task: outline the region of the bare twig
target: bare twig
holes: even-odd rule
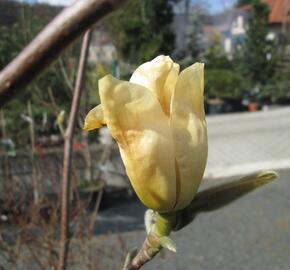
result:
[[[3,171],[3,176],[4,178],[3,183],[3,187],[2,185],[4,192],[7,188],[7,184],[9,183],[12,183],[12,175],[10,166],[10,162],[9,155],[7,155],[6,150],[4,154]],[[1,120],[1,127],[2,137],[3,139],[7,139],[6,128],[6,122],[5,118],[4,111],[3,109],[0,110]]]
[[[82,135],[84,139],[84,147],[83,154],[85,162],[85,180],[91,183],[92,181],[93,174],[92,165],[92,160],[89,146],[88,139],[88,134],[85,130],[84,132],[83,130]]]
[[[48,87],[48,93],[52,108],[52,109],[57,116],[60,110],[56,103],[54,95],[51,87]]]
[[[41,270],[45,270],[46,268],[43,262],[42,261],[33,249],[28,243],[25,243],[26,248],[28,249],[33,258],[33,259],[38,265]]]
[[[58,61],[60,69],[63,76],[65,82],[70,91],[73,92],[73,81],[72,83],[65,69],[63,61],[60,57]]]
[[[30,155],[32,170],[32,178],[33,188],[33,192],[34,202],[36,206],[39,201],[39,182],[37,169],[36,165],[35,154],[35,129],[34,120],[32,112],[31,101],[29,100],[27,104],[29,121],[30,142],[30,147],[31,145],[30,151]]]
[[[4,109],[0,110],[1,120],[1,126],[2,138],[5,139],[6,137],[6,123],[4,114],[4,110],[2,110]]]
[[[127,0],[78,0],[72,5],[64,10],[45,28],[0,74],[0,108],[9,100],[19,92],[26,86],[49,64],[70,44],[87,29],[106,15],[119,7],[119,5]]]
[[[97,218],[98,213],[101,201],[102,198],[105,185],[102,181],[99,190],[97,199],[94,210],[92,214],[90,220],[89,231],[92,235],[93,231],[94,225]],[[108,160],[110,156],[112,145],[112,141],[111,141],[104,145],[104,149],[100,160],[99,165],[100,167],[105,165],[105,164]],[[100,179],[101,174],[101,170],[99,170],[97,174],[96,179]]]
[[[69,237],[69,205],[70,183],[72,156],[71,158],[72,153],[73,135],[79,106],[83,83],[84,72],[87,60],[89,44],[90,44],[91,31],[87,31],[83,39],[79,64],[76,82],[70,114],[67,128],[65,133],[65,137],[63,169],[62,187],[61,206],[61,227],[60,250],[60,254],[59,259],[58,270],[62,270],[66,269],[66,262],[68,249]]]

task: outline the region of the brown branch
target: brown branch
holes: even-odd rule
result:
[[[72,154],[73,134],[80,102],[80,100],[83,84],[84,73],[87,60],[88,52],[91,36],[91,32],[89,29],[86,33],[83,39],[76,82],[73,97],[69,119],[67,128],[65,133],[64,140],[64,149],[63,172],[62,184],[61,199],[61,225],[60,248],[60,253],[59,257],[58,270],[62,270],[66,269],[66,265],[68,249],[69,239],[69,203],[70,185],[72,158]]]
[[[100,206],[101,200],[102,198],[105,185],[105,184],[102,180],[101,183],[99,190],[97,199],[94,210],[92,214],[90,219],[89,230],[90,234],[94,233],[93,232],[95,221],[96,221]],[[103,166],[108,160],[110,156],[111,151],[112,143],[107,143],[104,147],[100,162],[99,161],[99,166]],[[100,180],[101,172],[101,170],[99,170],[97,175],[96,178],[96,179]],[[92,197],[93,199],[93,194]]]
[[[51,87],[48,87],[48,93],[50,101],[52,108],[53,111],[55,115],[59,115],[58,114],[60,110],[58,106],[57,105],[53,92]]]
[[[142,247],[139,251],[135,256],[136,257],[131,256],[131,253],[129,256],[134,258],[131,258],[131,262],[126,258],[125,264],[122,270],[137,270],[144,266],[144,265],[150,261],[161,251],[162,247],[159,245],[155,247],[150,241],[151,235],[148,235],[143,243]],[[135,250],[132,251],[135,252]]]
[[[4,176],[2,188],[3,188],[4,192],[6,191],[9,183],[12,183],[12,175],[9,156],[5,150],[3,160],[4,158],[3,167],[3,176]],[[0,121],[2,137],[3,139],[7,139],[6,128],[6,122],[5,118],[4,111],[2,108],[0,111]]]
[[[60,70],[63,76],[64,80],[64,81],[71,92],[73,92],[73,82],[70,80],[68,75],[65,69],[64,64],[61,58],[60,57],[58,61],[60,69]]]
[[[91,27],[94,23],[98,21],[106,15],[119,7],[119,5],[127,0],[78,0],[72,5],[65,9],[50,23],[38,35],[6,68],[4,68],[0,74],[0,108],[10,100],[34,79],[48,65],[70,44],[85,31]]]
[[[29,100],[27,104],[28,111],[28,115],[30,120],[28,123],[29,124],[30,144],[30,155],[32,170],[32,174],[33,192],[33,196],[35,205],[37,205],[39,201],[40,198],[38,197],[40,196],[39,191],[39,185],[38,172],[35,158],[36,150],[35,130],[35,126],[33,114],[32,112],[31,101]]]

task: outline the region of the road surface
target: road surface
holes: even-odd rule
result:
[[[281,169],[290,168],[290,107],[286,107],[272,110],[252,113],[241,113],[211,116],[207,117],[208,129],[209,151],[207,168],[205,173],[206,177],[215,177],[229,176],[247,173],[262,169]]]
[[[172,234],[172,238],[176,243],[179,250],[176,254],[166,251],[159,255],[151,262],[142,269],[147,270],[151,269],[166,270],[212,270],[216,269],[231,270],[289,270],[290,260],[290,170],[280,172],[280,176],[277,181],[251,193],[231,204],[215,211],[199,215],[194,222],[182,230]],[[115,270],[119,269],[127,251],[142,244],[145,236],[143,221],[144,208],[138,201],[121,204],[101,213],[96,226],[96,230],[99,234],[95,239],[95,246],[102,250],[96,258],[97,269]]]

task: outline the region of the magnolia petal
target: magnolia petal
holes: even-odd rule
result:
[[[153,92],[157,98],[165,114],[168,116],[170,115],[170,109],[171,97],[176,83],[178,79],[179,69],[179,65],[173,62],[169,56],[159,56],[149,62],[147,62],[138,67],[133,74],[130,80],[130,82],[141,85],[145,87]]]
[[[102,107],[102,105],[101,104],[90,110],[85,119],[85,121],[83,129],[88,131],[96,129],[101,127],[104,125],[105,125],[104,117]]]
[[[176,181],[174,165],[174,146],[171,132],[167,118],[163,112],[159,103],[152,93],[144,87],[136,84],[118,80],[109,75],[99,81],[100,96],[103,109],[104,115],[109,131],[119,144],[121,156],[125,165],[127,173],[134,188],[141,201],[149,208],[159,211],[168,211],[172,209],[176,201]]]
[[[207,130],[204,111],[204,100],[203,96],[204,86],[204,64],[196,63],[183,71],[180,75],[173,95],[171,107],[171,116],[170,123],[175,144],[176,170],[178,173],[178,185],[180,190],[177,203],[175,209],[181,209],[187,206],[193,198],[198,188],[204,172],[207,158]]]
[[[176,86],[177,80],[178,82],[180,68],[179,64],[175,63],[174,62],[171,70],[168,76],[164,86],[165,100],[165,106],[164,110],[166,114],[166,115],[170,116],[171,112],[171,103],[173,95]]]

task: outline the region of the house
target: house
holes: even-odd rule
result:
[[[290,1],[288,0],[267,0],[268,4],[270,5],[271,11],[269,18],[270,34],[272,33],[275,36],[279,38],[280,43],[289,44],[290,40],[286,37],[290,35]]]
[[[246,5],[232,11],[232,18],[231,22],[227,31],[222,32],[222,46],[225,54],[231,57],[238,46],[244,42],[248,25],[249,18],[252,7],[251,5]],[[277,38],[281,43],[287,36],[290,32],[286,25],[290,22],[290,1],[284,0],[264,0],[264,2],[268,4],[270,8],[269,21],[269,32],[267,38],[272,40]]]
[[[219,34],[222,47],[225,54],[230,58],[232,57],[237,47],[244,42],[246,35],[251,8],[251,5],[246,5],[241,7],[230,10],[222,14],[223,20],[217,24],[210,25],[203,28],[205,35],[204,39],[206,40],[205,47],[209,46],[210,42],[213,42],[214,38],[214,34]],[[290,34],[290,26],[286,25],[290,22],[290,1],[286,0],[263,0],[270,6],[269,23],[269,33],[267,38],[272,39],[278,38],[280,44],[284,42],[290,42],[287,39],[287,33]]]
[[[172,25],[173,32],[175,33],[175,49],[172,56],[180,57],[185,56],[187,50],[189,45],[190,40],[190,36],[192,29],[193,25],[193,21],[197,18],[202,18],[202,23],[210,20],[210,16],[207,11],[206,7],[199,0],[199,3],[191,3],[187,0],[181,0],[176,2],[173,6],[174,17]]]
[[[232,58],[233,53],[238,46],[244,42],[246,35],[246,30],[248,26],[248,22],[251,6],[247,5],[242,7],[235,9],[231,12],[232,16],[231,20],[230,21],[229,27],[222,32],[221,33],[221,41],[223,49],[226,55],[227,55]]]

